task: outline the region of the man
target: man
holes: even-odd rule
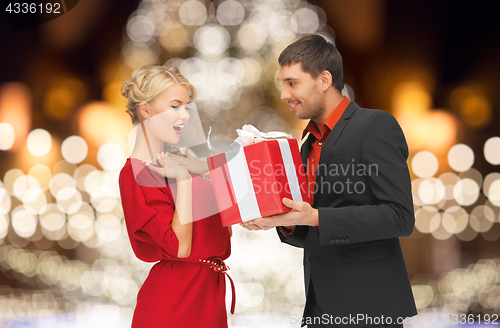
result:
[[[258,230],[276,227],[281,241],[304,249],[304,270],[306,301],[302,323],[312,327],[403,327],[402,320],[417,313],[398,237],[410,236],[414,227],[414,218],[410,178],[407,165],[408,149],[402,130],[393,116],[384,111],[361,108],[341,94],[344,85],[342,59],[334,45],[318,35],[308,35],[288,46],[279,57],[280,69],[278,79],[282,84],[281,99],[287,101],[296,118],[310,120],[303,135],[310,134],[301,147],[301,154],[313,199],[312,205],[284,198],[282,202],[293,210],[285,214],[253,220],[241,225],[250,230]]]

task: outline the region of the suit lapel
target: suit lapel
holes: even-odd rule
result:
[[[309,134],[308,137],[303,144],[301,148],[301,157],[304,167],[305,172],[307,172],[307,162],[309,150],[311,143],[314,141],[315,137],[311,134]]]
[[[331,152],[333,149],[344,129],[348,125],[349,121],[353,114],[359,107],[358,105],[351,101],[341,118],[336,124],[328,136],[325,143],[322,147],[320,158],[318,165],[326,165]],[[313,201],[313,207],[315,207],[318,198],[316,194]],[[318,176],[317,174],[315,183],[318,184]]]

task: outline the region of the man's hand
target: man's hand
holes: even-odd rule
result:
[[[268,230],[278,226],[283,226],[290,227],[297,225],[319,226],[318,215],[318,210],[311,207],[309,203],[301,201],[300,203],[287,198],[283,198],[282,202],[286,206],[293,209],[291,211],[286,213],[240,223],[241,226],[248,230]]]

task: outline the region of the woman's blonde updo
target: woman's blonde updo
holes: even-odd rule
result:
[[[131,81],[125,81],[122,86],[121,90],[122,94],[127,100],[127,112],[131,117],[133,125],[140,123],[138,112],[138,105],[142,102],[148,102],[154,99],[154,97],[174,84],[184,85],[188,89],[191,100],[197,95],[194,86],[182,75],[177,67],[173,66],[153,65],[140,68],[134,71],[131,78]]]

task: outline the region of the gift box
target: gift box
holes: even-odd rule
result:
[[[310,203],[309,190],[298,146],[297,139],[279,139],[263,141],[242,147],[238,147],[227,152],[207,158],[208,165],[223,226],[227,226],[242,222],[286,212],[292,210],[282,204],[282,199],[286,197],[296,201],[305,201]]]

